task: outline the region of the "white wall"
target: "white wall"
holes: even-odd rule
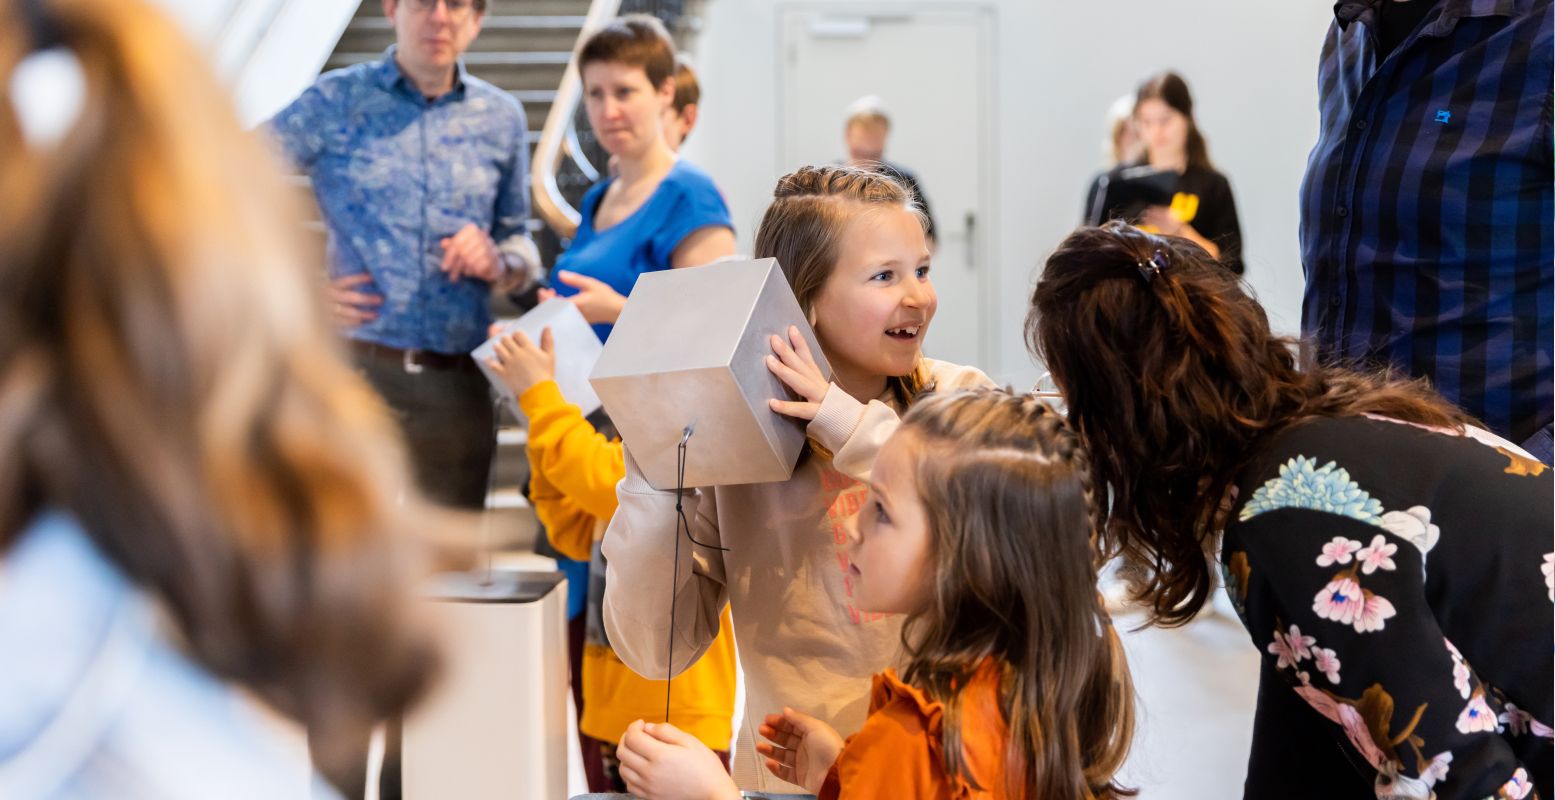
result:
[[[273,115],[313,83],[362,0],[156,0],[206,51],[222,79],[232,88],[237,112],[244,126],[255,126]]]
[[[1110,0],[1090,2],[1047,0],[933,0],[901,3],[903,10],[941,8],[972,2],[995,9],[997,28],[995,138],[998,206],[991,211],[1000,305],[986,311],[998,316],[997,356],[983,367],[998,381],[1028,387],[1038,373],[1023,347],[1022,326],[1036,268],[1078,220],[1084,192],[1100,163],[1100,142],[1106,108],[1150,72],[1170,67],[1182,73],[1194,91],[1197,119],[1209,143],[1211,157],[1229,177],[1236,192],[1246,246],[1247,279],[1266,307],[1276,331],[1298,331],[1302,280],[1296,236],[1298,183],[1317,129],[1316,64],[1322,37],[1333,15],[1328,0]],[[709,170],[726,192],[746,252],[777,177],[799,165],[779,164],[777,102],[780,80],[776,47],[779,0],[708,0],[695,58],[704,88],[699,128],[687,143],[686,155]],[[797,4],[799,8],[847,10],[856,0]],[[955,88],[924,86],[922,103]],[[956,58],[956,53],[922,53],[922,58]],[[837,108],[809,111],[835,116]]]

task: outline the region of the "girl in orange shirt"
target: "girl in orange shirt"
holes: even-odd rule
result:
[[[1109,800],[1134,794],[1113,782],[1133,735],[1132,686],[1121,646],[1095,590],[1094,521],[1099,518],[1087,463],[1077,436],[1057,413],[1033,397],[985,390],[924,397],[909,411],[897,432],[881,448],[871,477],[869,501],[849,544],[852,597],[863,610],[907,615],[903,630],[904,672],[889,669],[873,678],[869,716],[859,732],[845,741],[826,724],[792,709],[767,716],[758,749],[773,774],[827,797],[1038,798],[1045,800]],[[739,792],[711,751],[672,725],[637,722],[630,727],[620,746],[621,772],[632,792],[644,798],[739,798]]]

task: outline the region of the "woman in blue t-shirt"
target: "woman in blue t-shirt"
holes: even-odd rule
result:
[[[607,337],[637,277],[643,272],[706,264],[735,253],[735,240],[728,208],[712,179],[700,169],[678,158],[664,135],[663,118],[674,102],[676,61],[673,45],[662,25],[652,17],[633,15],[615,21],[592,36],[581,50],[579,60],[589,121],[599,141],[617,166],[620,174],[595,185],[583,199],[580,226],[569,249],[557,260],[556,294],[571,297],[603,341]]]

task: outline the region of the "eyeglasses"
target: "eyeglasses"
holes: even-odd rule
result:
[[[427,14],[432,12],[438,4],[442,3],[450,17],[459,18],[468,16],[474,6],[474,0],[407,0],[409,8],[416,14]]]

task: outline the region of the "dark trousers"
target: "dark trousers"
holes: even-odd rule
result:
[[[489,385],[470,358],[466,358],[467,369],[439,370],[427,368],[418,373],[407,372],[403,362],[391,356],[371,355],[354,352],[356,366],[391,409],[403,433],[419,488],[433,501],[452,507],[479,510],[484,508],[491,463],[495,448],[494,411]]]
[[[387,404],[400,427],[418,488],[432,501],[450,507],[473,510],[484,510],[492,458],[495,450],[494,405],[487,381],[467,356],[459,369],[424,368],[419,372],[407,371],[404,360],[386,351],[368,352],[353,350],[353,363]],[[402,796],[400,767],[401,721],[389,720],[387,726],[384,757],[380,785],[380,800],[399,800]],[[325,776],[348,800],[357,800],[365,796],[367,742],[363,742],[360,762]]]

